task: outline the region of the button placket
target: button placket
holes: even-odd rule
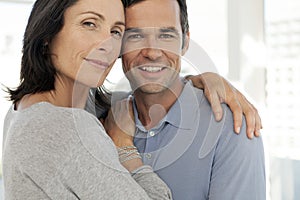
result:
[[[149,131],[149,134],[152,138],[155,134],[155,132],[153,131]]]
[[[146,153],[145,156],[149,161],[152,157],[152,154],[150,153]]]

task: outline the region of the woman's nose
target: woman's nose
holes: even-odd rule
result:
[[[99,43],[97,49],[105,53],[109,53],[114,49],[114,45],[113,38],[110,34],[107,38],[106,36],[105,39],[100,42]]]

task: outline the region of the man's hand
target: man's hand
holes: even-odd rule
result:
[[[253,138],[254,134],[257,138],[260,134],[260,129],[262,128],[262,124],[261,119],[256,108],[245,98],[245,96],[234,87],[225,79],[221,76],[215,73],[207,72],[202,74],[194,76],[189,75],[185,78],[192,81],[194,86],[200,89],[204,89],[205,95],[210,103],[216,119],[219,122],[222,118],[223,114],[223,110],[220,103],[225,103],[229,106],[233,113],[234,121],[234,129],[236,133],[240,133],[240,128],[242,124],[242,117],[244,113],[246,121],[247,129],[247,134],[248,138]]]

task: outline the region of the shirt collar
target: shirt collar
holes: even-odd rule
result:
[[[193,126],[195,122],[190,119],[195,119],[197,114],[199,114],[200,104],[202,100],[203,96],[203,91],[193,87],[192,83],[189,80],[185,85],[180,95],[177,100],[171,107],[169,111],[165,117],[160,121],[158,125],[153,128],[153,130],[158,129],[165,123],[168,123],[178,128],[190,130]],[[148,132],[147,131],[144,127],[141,122],[138,118],[138,114],[134,98],[133,99],[133,107],[136,126],[139,129],[143,131]]]
[[[170,109],[168,113],[167,112],[166,121],[167,121],[174,126],[183,129],[191,129],[193,126],[194,122],[195,121],[191,119],[195,119],[197,114],[199,114],[200,104],[202,100],[203,96],[203,94],[202,90],[197,89],[193,87],[192,83],[190,81],[185,84],[185,85],[182,92],[175,103],[174,104]]]

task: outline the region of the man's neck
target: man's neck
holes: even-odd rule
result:
[[[137,108],[138,116],[139,119],[145,128],[148,130],[156,126],[165,116],[173,104],[174,104],[181,93],[183,89],[184,85],[182,81],[181,81],[179,77],[170,88],[166,89],[161,92],[152,94],[146,93],[139,90],[136,90],[134,93],[135,100]]]

